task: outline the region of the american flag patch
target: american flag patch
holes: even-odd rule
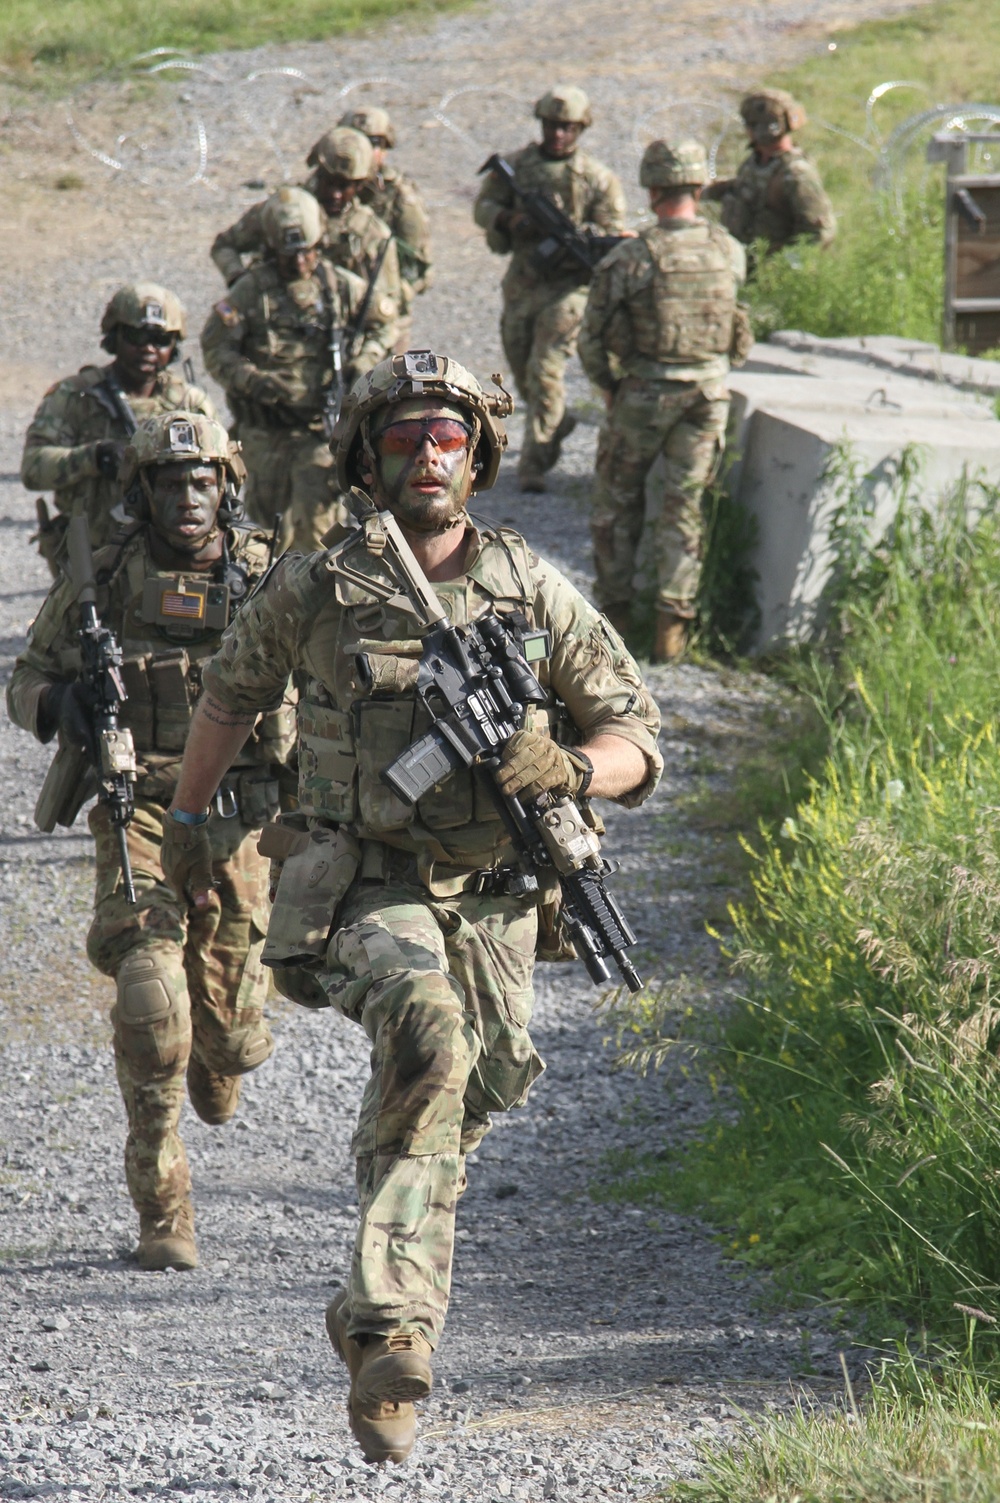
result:
[[[181,593],[167,591],[161,597],[161,613],[166,616],[185,618],[201,619],[204,613],[205,597],[199,593]]]

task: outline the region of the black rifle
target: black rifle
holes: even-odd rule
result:
[[[51,765],[36,806],[35,817],[40,829],[51,830],[56,823],[71,825],[82,803],[95,791],[85,762],[92,761],[99,802],[106,806],[117,837],[126,900],[134,906],[136,898],[125,832],[134,815],[135,752],[131,731],[118,723],[126,695],[122,671],[122,651],[112,631],[101,623],[96,607],[96,588],[87,520],[82,514],[71,517],[67,531],[69,575],[75,589],[81,616],[79,635],[81,658],[80,681],[86,686],[93,706],[94,755],[87,758],[76,747],[62,746]]]
[[[619,235],[600,235],[581,230],[559,207],[537,190],[524,189],[517,184],[515,172],[509,162],[498,154],[492,154],[479,170],[479,175],[491,171],[514,193],[521,207],[542,237],[532,254],[540,270],[555,275],[571,270],[583,281],[589,281],[600,260],[626,237]]]
[[[331,438],[340,415],[345,393],[345,362],[349,365],[357,353],[357,345],[370,309],[376,284],[393,238],[389,235],[383,243],[376,261],[363,298],[354,319],[347,326],[340,326],[335,315],[336,304],[330,270],[325,262],[321,263],[325,298],[330,318],[329,350],[332,379],[325,393],[322,418],[326,438]]]
[[[453,626],[390,512],[373,511],[362,523],[362,535],[398,580],[399,590],[384,587],[334,555],[330,568],[398,606],[402,600],[426,629],[416,683],[417,695],[433,719],[431,728],[382,772],[383,780],[401,799],[413,804],[460,768],[476,766],[488,774],[490,787],[518,858],[519,870],[506,875],[506,891],[517,894],[537,892],[540,876],[557,877],[562,889],[562,918],[574,945],[594,982],[605,984],[611,979],[608,961],[612,959],[632,992],[640,990],[643,983],[625,952],[636,941],[633,931],[604,881],[616,869],[604,859],[591,821],[573,797],[545,793],[528,801],[502,793],[496,781],[504,746],[523,725],[527,708],[549,698],[530,666],[549,656],[548,632],[531,630],[523,613],[488,613],[463,627]],[[356,659],[360,682],[371,681],[371,663],[363,652]]]

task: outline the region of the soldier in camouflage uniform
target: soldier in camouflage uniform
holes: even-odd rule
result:
[[[412,325],[412,308],[414,297],[428,289],[432,283],[430,234],[427,214],[417,185],[387,160],[387,153],[396,145],[396,132],[388,113],[380,108],[362,107],[346,112],[338,125],[352,128],[364,134],[371,143],[373,154],[372,174],[359,189],[358,200],[372,210],[392,232],[398,252],[402,286],[401,320],[396,349],[400,354],[409,348]]]
[[[547,270],[534,257],[542,235],[517,205],[515,194],[494,173],[487,174],[475,204],[475,221],[486,231],[488,247],[497,254],[513,253],[503,281],[502,337],[505,353],[526,410],[526,431],[518,471],[521,491],[545,492],[545,473],[558,462],[561,445],[576,424],[565,403],[564,371],[574,352],[587,296],[579,268],[561,263]],[[544,194],[578,226],[591,226],[603,233],[620,233],[625,225],[625,198],[615,173],[578,148],[579,138],[592,119],[587,95],[577,87],[551,89],[535,105],[535,115],[542,123],[543,142],[527,146],[510,158],[519,186]]]
[[[140,1217],[139,1265],[152,1270],[197,1266],[190,1175],[178,1125],[185,1089],[198,1116],[210,1125],[228,1122],[237,1108],[241,1075],[266,1061],[274,1046],[263,1012],[267,986],[260,955],[268,918],[267,867],[255,850],[257,831],[279,808],[279,776],[294,747],[294,712],[283,691],[220,776],[214,811],[204,830],[215,889],[201,911],[177,899],[162,877],[163,818],[173,793],[189,724],[200,693],[202,666],[216,649],[231,610],[266,568],[267,538],[235,521],[236,488],[245,474],[237,452],[219,422],[185,412],[144,419],[125,452],[121,477],[133,521],[95,556],[99,615],[121,643],[127,700],[120,718],[134,738],[138,766],[134,817],[126,834],[138,902],[126,901],[115,832],[103,803],[92,807],[88,821],[96,843],[96,894],[87,952],[94,966],[117,982],[117,1000],[111,1013],[117,1074],[128,1118],[125,1167],[128,1189]],[[80,661],[74,585],[64,576],[53,585],[13,671],[6,698],[11,719],[42,741],[85,745],[90,735],[91,703],[74,673]]]
[[[374,153],[368,138],[359,131],[340,126],[321,137],[311,149],[306,164],[314,169],[302,186],[317,200],[323,211],[321,243],[324,257],[369,282],[378,269],[377,298],[390,298],[399,310],[404,301],[398,252],[388,227],[358,195],[374,173]],[[263,218],[267,200],[252,206],[233,226],[217,235],[210,254],[230,287],[234,285],[248,268],[266,255],[267,247]]]
[[[721,202],[721,223],[742,244],[751,245],[758,240],[766,241],[771,253],[801,238],[812,239],[825,247],[833,241],[836,230],[835,215],[816,168],[793,142],[792,133],[806,124],[806,113],[791,95],[781,90],[766,90],[746,96],[739,107],[752,148],[734,178],[715,181],[706,188],[704,198]]]
[[[299,709],[301,815],[330,854],[305,856],[303,898],[319,941],[311,975],[320,998],[363,1027],[372,1043],[372,1069],[355,1138],[361,1217],[349,1283],[327,1310],[328,1331],[351,1376],[349,1420],[368,1460],[402,1459],[414,1444],[414,1401],[431,1390],[430,1358],[444,1325],[452,1266],[456,1202],[465,1184],[465,1159],[490,1128],[490,1113],[520,1105],[543,1066],[528,1036],[538,913],[533,896],[517,896],[509,840],[482,774],[462,771],[413,807],[396,798],[379,774],[429,723],[414,694],[419,653],[412,617],[373,594],[387,579],[375,527],[323,554],[284,557],[232,626],[205,677],[206,695],[188,750],[174,805],[186,820],[202,811],[220,766],[240,745],[249,723],[279,701],[282,675],[300,674],[306,683]],[[656,745],[659,714],[620,638],[564,577],[509,530],[480,532],[466,515],[470,493],[493,485],[506,438],[499,415],[510,410],[509,397],[488,396],[466,369],[426,350],[386,360],[355,385],[335,437],[340,483],[360,485],[393,514],[454,622],[460,625],[491,609],[520,611],[551,634],[551,657],[537,668],[550,696],[504,749],[501,779],[507,793],[574,790],[637,806],[651,793],[663,766]],[[178,889],[200,895],[206,884],[207,848],[178,826],[171,836],[170,870]],[[316,887],[340,861],[346,862],[321,911]],[[356,665],[359,644],[368,644],[373,675],[362,682]],[[332,571],[349,549],[352,583]],[[290,861],[278,882],[278,913]]]
[[[598,603],[621,632],[630,630],[637,548],[643,527],[647,475],[660,458],[653,533],[657,587],[654,661],[667,661],[681,654],[693,616],[701,565],[701,493],[714,471],[723,446],[729,403],[726,381],[731,352],[742,356],[749,345],[749,325],[735,298],[745,274],[745,252],[727,232],[697,216],[697,203],[707,172],[706,152],[696,140],[671,145],[659,140],[649,145],[641,163],[640,184],[648,189],[657,223],[619,245],[603,259],[592,280],[579,346],[584,369],[604,394],[609,416],[599,438],[591,524]],[[733,348],[738,330],[746,345]]]
[[[167,289],[147,282],[122,287],[112,296],[101,319],[102,347],[114,357],[106,366],[85,365],[77,374],[56,383],[48,390],[28,429],[21,467],[22,482],[27,489],[53,489],[57,515],[49,519],[43,501],[39,506],[39,549],[56,576],[70,514],[86,514],[94,546],[102,545],[117,526],[110,513],[120,500],[118,471],[132,422],[158,413],[182,409],[216,416],[206,393],[169,368],[178,358],[179,344],[186,334],[186,314],[178,298]]]
[[[340,514],[324,420],[336,384],[330,335],[355,323],[368,290],[360,278],[321,255],[322,213],[315,199],[300,188],[282,188],[266,202],[259,219],[269,254],[241,277],[211,312],[201,338],[206,367],[224,388],[236,419],[249,476],[246,503],[249,516],[260,525],[272,526],[276,514],[282,513],[282,544],[312,552]],[[372,367],[394,346],[397,330],[397,304],[387,293],[374,294],[352,348],[342,351],[344,383]]]

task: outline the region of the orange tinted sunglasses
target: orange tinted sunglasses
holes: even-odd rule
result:
[[[388,426],[376,436],[382,455],[406,456],[411,457],[418,453],[425,438],[429,438],[436,448],[443,453],[453,453],[467,447],[471,436],[470,430],[458,420],[446,418],[404,420]]]

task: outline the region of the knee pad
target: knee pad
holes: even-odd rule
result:
[[[233,1028],[229,1033],[214,1032],[205,1037],[200,1029],[194,1053],[209,1070],[220,1075],[233,1076],[251,1072],[266,1061],[274,1051],[274,1041],[267,1023],[262,1018],[257,1022]]]
[[[160,1071],[183,1067],[190,1052],[191,1032],[190,1012],[185,978],[180,963],[161,951],[140,948],[127,955],[117,973],[117,1001],[111,1013],[117,1049],[129,1063],[144,1069]]]

